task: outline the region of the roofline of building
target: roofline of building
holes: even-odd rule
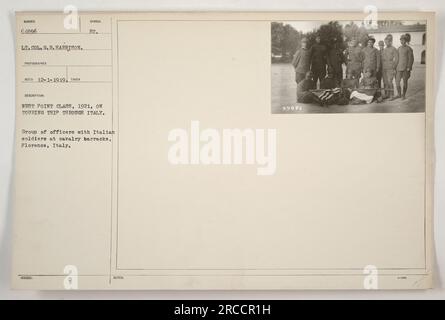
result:
[[[383,27],[376,29],[372,30],[372,29],[367,32],[372,33],[388,33],[409,32],[425,32],[426,30],[426,25],[408,25],[406,26],[399,26]]]

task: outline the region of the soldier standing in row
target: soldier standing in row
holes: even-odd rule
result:
[[[362,62],[363,64],[363,56],[362,49],[357,44],[357,40],[353,38],[353,39],[350,40],[348,44],[348,48],[344,51],[345,58],[347,65],[347,71],[345,72],[349,73],[350,72],[355,79],[359,79],[361,77],[361,73],[363,68]]]
[[[363,57],[363,70],[368,70],[368,69],[372,72],[372,76],[376,76],[377,72],[380,68],[381,61],[380,60],[380,54],[378,50],[374,46],[375,42],[374,38],[370,37],[367,42],[367,46],[366,47],[362,49]]]
[[[380,60],[381,62],[377,71],[376,76],[378,83],[379,88],[382,88],[382,56],[384,48],[384,43],[381,39],[378,44],[379,48],[379,54]]]
[[[408,39],[410,40],[410,36],[402,35],[400,38],[401,45],[398,49],[398,58],[399,56],[396,72],[397,70],[396,77],[396,83],[398,95],[392,99],[402,98],[403,101],[406,97],[406,93],[408,88],[408,80],[410,77],[413,64],[414,60],[413,51],[411,47],[407,45]],[[403,78],[403,94],[401,88],[401,81]]]
[[[325,45],[321,44],[321,38],[317,35],[315,39],[315,44],[311,47],[312,53],[311,66],[311,70],[313,74],[313,79],[316,86],[319,80],[321,82],[325,78],[326,74],[326,58],[327,50]]]
[[[394,93],[394,89],[393,82],[395,75],[399,57],[397,49],[395,49],[392,45],[393,36],[389,34],[385,38],[386,47],[383,51],[382,56],[382,72],[384,84],[385,92],[385,98],[392,98]]]
[[[328,69],[332,69],[333,77],[340,86],[342,79],[343,81],[343,70],[342,66],[345,61],[344,58],[342,50],[340,49],[336,39],[334,39],[333,45],[331,49],[328,51],[327,58]]]
[[[308,71],[310,71],[311,62],[312,50],[308,48],[308,38],[302,38],[301,43],[301,49],[297,50],[293,58],[292,62],[293,68],[294,66],[296,76],[295,77],[297,84],[304,80]]]

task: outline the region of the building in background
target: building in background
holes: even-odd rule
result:
[[[377,29],[373,30],[369,30],[369,36],[373,36],[376,40],[376,44],[377,42],[384,39],[388,33],[393,35],[393,44],[397,49],[400,45],[400,36],[407,33],[411,34],[411,39],[410,46],[412,47],[414,55],[414,62],[417,63],[425,64],[426,40],[426,24],[415,24],[411,25],[396,25],[382,26]]]

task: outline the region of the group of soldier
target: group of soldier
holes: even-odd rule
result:
[[[405,34],[400,37],[400,46],[396,49],[393,45],[393,36],[389,33],[383,41],[379,41],[378,48],[374,47],[376,40],[372,37],[368,37],[365,45],[359,44],[355,38],[348,40],[348,46],[344,51],[339,45],[337,40],[333,39],[333,45],[329,48],[322,44],[320,36],[316,36],[314,44],[309,48],[307,38],[301,38],[301,48],[297,50],[291,62],[295,69],[295,77],[297,84],[297,97],[301,97],[312,85],[316,90],[319,81],[319,89],[340,88],[346,84],[351,89],[358,89],[361,84],[377,88],[379,101],[386,99],[394,100],[400,98],[405,100],[414,59],[413,51],[409,44],[411,38],[409,34]],[[343,65],[346,65],[346,79],[343,78]],[[394,78],[396,83],[397,95],[394,94]],[[401,84],[403,79],[403,88]]]

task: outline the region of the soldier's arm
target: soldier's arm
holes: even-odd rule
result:
[[[294,68],[296,68],[298,63],[299,58],[299,54],[300,52],[301,51],[297,50],[294,55],[292,60],[292,64]]]
[[[414,58],[413,51],[411,47],[409,47],[408,64],[408,71],[411,71],[412,69],[413,64],[414,60]]]

